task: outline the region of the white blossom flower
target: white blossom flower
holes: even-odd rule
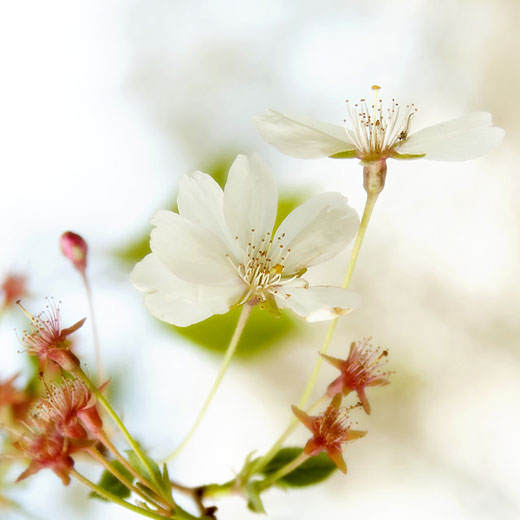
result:
[[[435,160],[455,161],[472,159],[485,154],[497,146],[501,141],[505,133],[503,129],[492,126],[491,114],[484,112],[471,113],[462,117],[429,127],[409,135],[411,122],[416,110],[415,105],[400,106],[394,99],[390,108],[384,108],[382,102],[378,100],[377,94],[380,87],[372,86],[375,93],[374,105],[369,106],[364,98],[352,107],[347,100],[348,116],[344,127],[300,118],[291,117],[272,110],[254,118],[255,125],[263,137],[285,154],[300,158],[317,158],[321,157],[344,158],[358,158],[365,164],[382,161],[388,158],[405,159],[425,158]]]
[[[321,263],[338,254],[353,238],[359,225],[357,213],[348,205],[345,196],[334,192],[319,194],[292,211],[274,233],[278,197],[274,179],[258,156],[239,155],[230,168],[224,192],[209,175],[198,171],[184,177],[181,181],[178,198],[179,213],[160,209],[153,217],[150,244],[152,252],[134,267],[131,279],[136,288],[145,294],[145,305],[152,314],[161,320],[180,326],[186,326],[203,320],[214,314],[226,313],[232,305],[260,303],[271,308],[289,308],[308,321],[328,320],[346,313],[358,305],[358,296],[339,287],[310,286],[302,277],[308,267]]]

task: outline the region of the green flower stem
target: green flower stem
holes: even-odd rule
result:
[[[367,197],[362,218],[351,255],[342,287],[346,289],[350,282],[370,219],[379,194],[383,187],[371,189],[366,186],[367,190]],[[279,450],[285,441],[294,430],[299,423],[297,419],[293,416],[287,428],[268,452],[253,467],[253,472],[259,471],[270,461]],[[310,378],[298,403],[298,408],[304,409],[315,385],[316,380],[323,361],[320,355],[317,360]],[[326,354],[331,340],[337,325],[338,318],[331,320],[323,345],[319,353]],[[309,408],[309,411],[313,409],[324,398],[322,398]]]
[[[180,445],[168,456],[163,461],[169,461],[176,457],[184,448],[188,443],[192,437],[203,418],[207,410],[221,383],[233,356],[253,306],[247,303],[243,307],[234,332],[226,352],[219,371],[212,387],[204,403],[194,424]]]
[[[164,516],[134,505],[121,499],[92,482],[72,468],[70,472],[71,475],[93,491],[108,500],[118,505],[148,518],[159,520],[163,520],[168,517]],[[177,516],[171,516],[168,518],[177,519],[181,518]]]
[[[153,487],[144,477],[138,473],[136,469],[132,467],[129,463],[121,454],[110,440],[108,436],[105,432],[97,433],[97,438],[113,455],[125,468],[128,472],[132,474],[136,480],[148,487]]]
[[[95,447],[90,447],[87,451],[93,458],[103,465],[103,467],[115,477],[130,490],[134,492],[134,493],[150,503],[164,514],[170,514],[169,511],[153,501],[153,497],[149,496],[135,486],[119,471],[105,459]]]
[[[367,191],[367,197],[361,222],[355,241],[352,253],[350,258],[345,277],[342,287],[346,289],[350,283],[367,228],[377,199],[380,192],[374,191]],[[298,403],[298,407],[302,409],[304,408],[314,387],[317,377],[323,361],[321,356],[318,356],[314,369],[303,393]],[[337,325],[338,319],[334,318],[330,324],[324,342],[320,351],[321,354],[326,354],[331,340]]]
[[[90,391],[95,394],[97,399],[123,434],[128,443],[141,461],[156,485],[159,490],[161,485],[156,480],[154,472],[149,461],[140,448],[136,441],[132,437],[109,403],[95,385],[90,380],[80,367],[75,373],[78,378],[83,381]],[[172,500],[172,505],[176,505],[173,502]]]
[[[221,496],[225,496],[230,494],[234,491],[236,491],[240,488],[237,485],[237,480],[239,477],[237,479],[233,479],[229,481],[222,484],[210,484],[202,486],[198,489],[200,489],[201,498],[206,498],[208,497],[217,498]]]
[[[288,474],[294,470],[306,461],[311,456],[303,452],[292,461],[268,477],[264,480],[260,482],[259,486],[261,490],[265,489],[269,487],[278,480]]]
[[[95,316],[91,288],[85,272],[83,270],[81,273],[87,296],[88,303],[92,326],[94,348],[96,369],[96,380],[99,384],[105,380],[105,374],[101,356],[101,350],[99,338]]]

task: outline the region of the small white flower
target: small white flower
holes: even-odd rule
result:
[[[214,314],[225,314],[234,304],[259,303],[274,307],[289,308],[308,321],[327,320],[346,313],[358,305],[358,296],[339,287],[310,286],[301,276],[307,268],[329,259],[338,254],[353,238],[359,225],[357,213],[347,203],[347,199],[339,193],[325,193],[314,197],[291,212],[274,233],[278,196],[273,177],[258,157],[239,155],[231,167],[224,192],[209,175],[197,171],[181,180],[178,198],[179,213],[163,210],[158,211],[150,221],[155,227],[151,233],[151,253],[135,266],[131,279],[136,288],[145,294],[145,304],[150,312],[159,319],[180,326],[186,326],[203,320]]]
[[[500,144],[505,133],[503,129],[492,126],[491,114],[484,112],[473,113],[440,124],[428,127],[409,136],[410,125],[416,110],[413,105],[401,106],[393,100],[390,108],[385,109],[376,95],[380,87],[372,86],[375,93],[374,105],[369,106],[364,98],[352,107],[347,100],[348,116],[344,127],[300,118],[293,118],[271,110],[253,119],[260,134],[270,143],[287,155],[302,158],[330,157],[335,158],[359,158],[365,164],[381,161],[388,158],[403,159],[425,158],[435,160],[455,161],[472,159],[485,154]]]

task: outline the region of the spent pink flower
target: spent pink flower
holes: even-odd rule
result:
[[[27,295],[27,276],[19,274],[12,273],[6,275],[0,287],[0,291],[3,295],[3,301],[2,306],[5,308],[12,305],[18,301],[18,300]]]
[[[16,483],[46,468],[52,470],[61,480],[64,485],[70,484],[70,472],[74,466],[73,454],[92,445],[92,441],[84,441],[72,442],[68,439],[62,436],[56,429],[52,423],[42,423],[34,420],[25,425],[27,430],[19,436],[17,440],[13,442],[13,446],[24,454],[30,461],[28,468],[17,478]]]
[[[89,432],[95,434],[99,433],[103,427],[102,421],[96,408],[96,398],[83,382],[78,379],[63,379],[59,382],[51,383],[47,389],[47,394],[40,399],[35,405],[31,415],[39,421],[53,423],[60,434],[66,437],[74,439],[86,439]]]
[[[304,424],[311,432],[313,436],[309,439],[304,448],[304,453],[314,457],[324,451],[344,474],[347,470],[343,455],[343,445],[348,442],[358,439],[365,436],[367,432],[363,431],[353,430],[348,420],[348,409],[341,406],[341,396],[337,395],[332,400],[325,412],[317,416],[310,416],[295,406],[292,406],[292,410],[298,420]]]
[[[366,338],[358,342],[352,342],[349,354],[346,360],[344,360],[327,355],[321,354],[322,357],[341,372],[340,376],[331,383],[327,389],[327,393],[331,398],[338,394],[346,395],[352,391],[356,392],[366,413],[370,414],[371,409],[365,391],[365,387],[376,386],[380,386],[389,384],[388,378],[391,372],[382,372],[380,369],[386,360],[389,352],[380,348],[373,349]]]
[[[71,372],[79,368],[80,364],[79,360],[70,350],[71,343],[68,337],[82,326],[86,317],[67,328],[62,327],[60,311],[52,298],[45,311],[36,316],[31,315],[19,304],[31,321],[29,331],[24,331],[21,342],[28,354],[37,356],[42,366],[48,360],[53,361],[64,369]]]

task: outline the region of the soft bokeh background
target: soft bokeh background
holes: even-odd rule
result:
[[[91,248],[89,268],[106,363],[117,384],[116,401],[129,427],[158,458],[173,450],[194,418],[218,368],[220,358],[173,334],[148,314],[128,280],[129,267],[113,254],[145,235],[152,212],[173,202],[180,176],[242,152],[258,151],[270,164],[283,190],[341,190],[361,213],[364,198],[357,161],[302,161],[283,156],[259,138],[250,117],[270,107],[340,124],[345,115],[344,99],[366,97],[373,82],[383,86],[382,96],[418,105],[414,129],[476,110],[488,110],[507,132],[503,147],[483,158],[465,163],[391,162],[385,190],[378,203],[351,287],[363,294],[364,306],[341,321],[330,352],[344,356],[350,341],[369,335],[391,351],[391,366],[396,372],[389,387],[369,391],[374,414],[359,419],[369,436],[347,448],[348,472],[311,489],[289,492],[273,491],[264,498],[269,518],[280,520],[326,518],[516,519],[520,517],[518,439],[520,435],[519,264],[519,122],[520,3],[516,0],[407,0],[238,2],[233,0],[183,2],[171,0],[55,1],[19,1],[0,4],[1,92],[0,277],[12,270],[27,272],[33,297],[26,304],[37,313],[46,294],[61,299],[66,324],[88,314],[80,279],[58,252],[57,237],[67,228],[84,234]],[[172,465],[170,474],[189,484],[230,479],[251,450],[265,451],[284,427],[311,369],[327,325],[306,323],[274,348],[234,363],[211,410],[191,444]],[[65,490],[51,472],[43,472],[7,492],[38,520],[136,517],[113,506],[83,499],[87,493],[77,484]],[[0,321],[1,378],[25,366],[12,328],[23,329],[22,317],[13,311]],[[348,252],[311,274],[316,281],[339,283]],[[237,497],[218,503],[223,520],[254,518]],[[83,327],[79,348],[92,365],[89,328]],[[326,367],[319,382],[323,387],[335,373]],[[2,512],[1,518],[23,518],[22,513]],[[292,443],[303,443],[307,436],[299,431]]]

